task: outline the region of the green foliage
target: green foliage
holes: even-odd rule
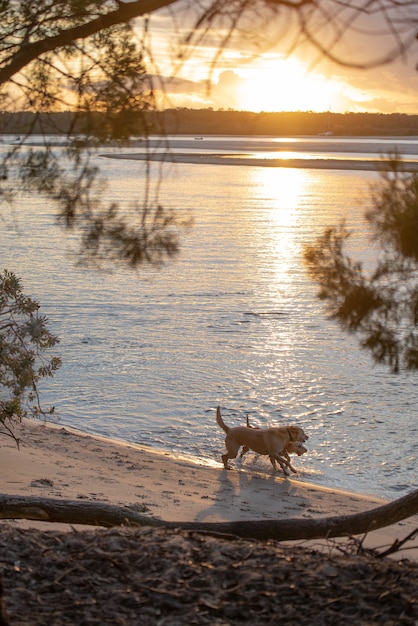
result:
[[[367,213],[367,219],[372,225],[376,235],[385,247],[397,254],[399,259],[403,258],[418,262],[418,209],[417,205],[418,191],[418,175],[405,176],[402,170],[402,164],[397,153],[389,161],[389,170],[381,171],[382,184],[374,195],[374,208]]]
[[[98,33],[94,38],[94,42],[101,55],[106,59],[106,63],[102,65],[103,79],[94,83],[89,94],[87,110],[91,110],[104,114],[96,117],[99,123],[92,128],[101,141],[118,140],[128,140],[133,135],[141,132],[139,111],[144,112],[153,107],[152,91],[145,70],[142,59],[142,55],[133,39],[130,30],[125,27],[114,27],[109,31]]]
[[[48,357],[44,354],[60,340],[47,329],[48,318],[39,314],[39,303],[23,294],[21,282],[13,273],[4,270],[0,275],[0,433],[14,437],[13,425],[23,417],[29,415],[34,417],[54,413],[54,406],[44,410],[39,402],[38,383],[41,378],[52,377],[61,364],[59,357]]]
[[[372,271],[365,271],[361,263],[355,262],[344,252],[346,242],[350,235],[343,222],[339,227],[327,229],[314,246],[305,249],[305,259],[311,275],[320,286],[319,296],[325,300],[331,317],[337,320],[346,331],[358,333],[361,346],[370,352],[375,361],[389,366],[394,373],[401,369],[418,370],[418,173],[405,173],[399,159],[396,155],[387,161],[382,169],[380,180],[373,193],[373,208],[365,215],[372,229],[374,244],[379,243],[380,254]]]
[[[130,12],[140,12],[140,3],[121,3],[108,0],[93,2],[86,0],[62,1],[40,0],[36,3],[28,1],[0,4],[0,84],[3,89],[3,109],[19,109],[32,115],[22,115],[22,127],[13,127],[9,132],[17,133],[24,145],[26,137],[36,132],[46,137],[41,149],[23,147],[18,143],[13,146],[0,166],[0,193],[10,201],[14,189],[25,188],[42,194],[55,203],[63,225],[78,232],[83,260],[95,262],[118,259],[133,267],[142,264],[161,264],[178,253],[180,233],[187,223],[159,206],[158,199],[151,201],[149,183],[139,188],[135,211],[127,220],[125,211],[113,203],[106,207],[103,200],[103,182],[91,162],[92,158],[104,144],[125,145],[133,135],[147,135],[149,128],[145,115],[155,106],[151,85],[144,65],[140,32],[129,23]],[[67,141],[59,148],[48,144],[46,134],[54,132],[54,116],[69,109],[71,113],[66,125]],[[8,116],[2,114],[0,132],[8,132]],[[15,63],[19,70],[11,75]]]

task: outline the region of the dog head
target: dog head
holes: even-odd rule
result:
[[[295,453],[299,456],[301,456],[305,453],[307,452],[307,448],[299,441],[294,441],[296,442],[291,442],[287,444],[286,449],[288,453]]]
[[[308,436],[301,427],[292,425],[288,427],[289,434],[292,442],[304,442],[309,438]]]

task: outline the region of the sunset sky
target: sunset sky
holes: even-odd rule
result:
[[[342,66],[326,58],[307,44],[298,46],[294,52],[288,54],[291,40],[288,32],[279,38],[267,33],[271,46],[261,46],[258,38],[258,49],[241,34],[228,43],[212,68],[218,45],[215,36],[186,50],[186,59],[172,69],[180,27],[173,28],[172,18],[163,13],[152,17],[151,25],[154,60],[156,64],[155,73],[157,77],[156,86],[164,85],[166,97],[163,107],[220,108],[255,111],[293,111],[302,110],[344,112],[375,112],[386,113],[397,112],[418,114],[418,46],[414,35],[418,27],[404,28],[404,40],[408,42],[408,50],[401,59],[369,69],[356,69]],[[354,63],[375,63],[393,50],[398,43],[385,34],[381,23],[376,22],[372,30],[367,24],[363,34],[360,29],[345,37],[337,51],[344,59]]]

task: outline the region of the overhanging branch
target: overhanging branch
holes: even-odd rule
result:
[[[138,0],[125,3],[120,2],[117,9],[90,21],[61,31],[56,35],[23,45],[12,57],[10,61],[0,70],[0,85],[9,80],[31,62],[43,54],[72,44],[77,40],[86,38],[98,32],[116,25],[128,22],[135,18],[143,16],[172,4],[177,0]]]

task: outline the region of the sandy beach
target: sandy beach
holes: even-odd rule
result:
[[[253,473],[250,469],[225,471],[220,462],[218,467],[205,467],[185,458],[174,458],[167,452],[129,445],[102,438],[89,436],[59,425],[47,425],[39,422],[25,421],[19,429],[20,447],[19,451],[13,440],[4,436],[0,439],[1,453],[1,493],[11,495],[26,495],[65,499],[96,501],[137,508],[154,517],[169,521],[193,521],[206,522],[259,519],[308,518],[350,514],[371,509],[384,503],[382,499],[318,487],[312,484],[270,473]],[[392,526],[372,532],[366,537],[365,545],[372,547],[391,545],[396,538],[401,539],[418,527],[418,515]],[[64,526],[40,521],[15,520],[13,524],[26,528],[50,529]],[[418,559],[418,539],[408,543],[407,557]]]

